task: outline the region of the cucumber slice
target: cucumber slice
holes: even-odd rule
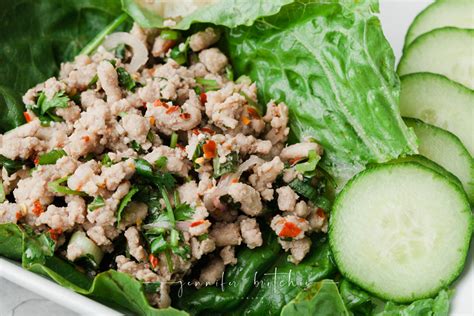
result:
[[[441,74],[472,89],[474,88],[474,78],[473,74],[474,64],[473,54],[474,36],[474,30],[462,29],[447,27],[434,30],[424,34],[417,38],[413,42],[406,50],[398,66],[398,71],[399,75],[421,72],[428,72]]]
[[[395,163],[412,162],[417,163],[434,171],[440,174],[444,177],[448,179],[456,185],[462,190],[464,190],[463,186],[461,182],[455,175],[448,171],[440,165],[429,159],[423,156],[419,155],[411,155],[409,156],[401,157],[386,163]],[[371,166],[378,166],[378,164],[375,164]]]
[[[445,1],[437,1],[431,4],[416,17],[412,23],[407,33],[405,40],[405,50],[417,37],[434,29],[450,26],[469,29],[470,28],[474,28],[474,1],[470,0],[458,0],[454,1],[450,0]]]
[[[400,109],[402,116],[421,119],[423,121],[430,124],[449,131],[457,136],[468,150],[472,157],[474,154],[474,130],[472,122],[474,115],[474,91],[452,81],[443,76],[429,73],[418,73],[401,77]]]
[[[435,162],[457,177],[461,182],[463,187],[466,192],[471,203],[474,203],[474,160],[458,138],[454,135],[444,130],[415,119],[405,119],[405,122],[408,126],[413,128],[419,142],[419,153]]]
[[[406,162],[395,164],[386,164],[367,169],[350,180],[336,199],[330,219],[329,239],[336,263],[344,276],[364,289],[381,298],[403,303],[432,296],[455,280],[463,269],[474,227],[474,221],[466,195],[457,185],[434,171],[417,163]]]
[[[80,231],[76,231],[71,237],[68,245],[73,245],[82,250],[83,255],[80,257],[92,261],[93,266],[98,266],[102,260],[103,256],[103,252],[92,240],[88,238],[84,232]]]

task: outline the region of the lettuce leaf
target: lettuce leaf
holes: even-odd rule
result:
[[[278,15],[257,20],[252,27],[242,26],[229,30],[227,36],[227,48],[237,73],[249,75],[258,84],[259,98],[266,103],[272,99],[286,102],[290,110],[290,122],[293,140],[311,137],[323,145],[325,151],[322,167],[342,182],[362,169],[368,163],[385,162],[401,155],[417,152],[415,134],[405,126],[400,116],[398,105],[400,84],[395,72],[393,51],[383,34],[379,19],[372,14],[378,9],[377,2],[368,0],[358,1],[335,1],[299,0],[283,7]]]
[[[350,315],[343,301],[336,284],[333,280],[323,280],[314,284],[306,290],[299,293],[294,299],[284,306],[281,312],[280,316],[294,316],[307,315],[330,316],[335,315],[346,316]]]
[[[14,224],[0,224],[0,255],[15,260],[22,260],[24,268],[52,279],[59,284],[76,292],[96,300],[104,304],[128,314],[132,313],[142,315],[173,316],[184,316],[189,314],[172,308],[158,309],[150,306],[143,291],[143,284],[126,274],[113,270],[100,273],[92,279],[85,274],[77,270],[76,266],[52,253],[52,242],[46,234],[37,235],[26,229]]]
[[[414,301],[414,302],[408,305],[400,305],[390,302],[386,303],[383,311],[379,313],[375,314],[375,316],[449,316],[450,297],[450,293],[445,290],[441,290],[435,298],[431,298]]]
[[[210,23],[216,25],[225,26],[231,28],[241,25],[251,26],[257,18],[276,14],[282,6],[292,2],[295,0],[221,0],[214,3],[205,5],[199,8],[195,11],[187,15],[174,26],[170,28],[184,30],[189,29],[193,23]],[[159,8],[163,5],[172,6],[176,5],[170,1],[160,0],[154,1],[153,6],[146,5],[145,1],[131,0],[122,0],[123,10],[129,14],[133,19],[143,27],[150,28],[152,27],[163,28],[164,19],[155,8]]]

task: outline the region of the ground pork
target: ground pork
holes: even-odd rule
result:
[[[63,231],[67,231],[72,229],[75,225],[84,223],[85,220],[86,206],[84,199],[78,196],[66,196],[67,207],[58,207],[54,205],[49,205],[45,212],[41,213],[38,217],[36,221],[36,225],[45,224],[54,229],[59,229]]]
[[[199,59],[206,67],[211,73],[215,73],[215,74],[219,73],[224,70],[228,63],[228,59],[227,58],[219,49],[215,48],[211,48],[203,50],[199,54]]]
[[[214,44],[218,41],[220,37],[220,33],[213,28],[209,27],[202,31],[198,32],[191,35],[189,44],[191,49],[195,52],[197,52],[207,48]]]
[[[155,148],[154,148],[152,152],[144,156],[143,158],[153,165],[159,158],[163,156],[167,158],[167,162],[165,167],[167,171],[177,174],[186,178],[191,167],[190,163],[186,159],[186,152],[178,148],[172,148],[165,146],[160,146]]]
[[[17,223],[19,219],[26,215],[26,207],[16,203],[11,203],[7,202],[1,203],[0,206],[0,224],[9,223]]]
[[[122,92],[119,86],[118,76],[115,68],[110,61],[104,61],[101,61],[97,68],[98,79],[107,96],[107,101],[110,103],[120,100],[122,97]]]
[[[212,231],[211,229],[210,235],[215,241],[217,247],[233,246],[240,245],[242,240],[240,233],[240,226],[236,223],[224,223],[218,222],[212,226]]]
[[[159,276],[149,268],[149,263],[137,263],[125,257],[126,256],[118,255],[115,260],[117,264],[117,270],[124,273],[128,274],[136,278],[141,281],[146,282],[157,282],[161,281]]]
[[[309,153],[309,151],[314,150],[318,155],[322,155],[322,147],[316,143],[312,142],[306,142],[304,143],[299,143],[291,145],[286,147],[281,151],[280,156],[283,161],[287,161],[292,159],[296,159],[307,158]]]
[[[279,103],[277,106],[274,102],[270,102],[267,105],[267,110],[266,114],[263,118],[271,127],[265,136],[266,139],[270,140],[273,144],[282,143],[286,141],[289,132],[289,128],[287,127],[288,121],[288,107],[283,103]]]
[[[278,201],[278,206],[281,211],[287,211],[291,212],[294,211],[298,197],[298,195],[288,186],[284,186],[277,189],[278,196],[277,203]]]
[[[248,218],[244,217],[240,222],[240,231],[244,242],[248,248],[253,249],[262,246],[263,242],[262,235],[258,224],[255,218]]]
[[[225,131],[235,129],[238,125],[241,118],[243,107],[243,105],[246,101],[245,97],[240,94],[234,92],[234,86],[230,84],[217,91],[211,91],[206,93],[207,97],[207,101],[205,104],[206,113],[212,123]]]
[[[235,202],[240,203],[241,210],[246,214],[250,216],[256,216],[262,213],[263,208],[259,193],[255,189],[248,185],[243,183],[237,182],[239,183],[232,183],[228,189],[228,193],[232,198]]]
[[[213,252],[216,248],[214,240],[211,238],[207,238],[201,241],[200,241],[196,238],[192,238],[191,241],[191,250],[192,256],[198,260],[202,258],[203,255]]]
[[[297,240],[288,241],[284,241],[280,239],[279,242],[284,250],[287,251],[289,250],[291,254],[288,258],[289,261],[295,264],[297,264],[303,260],[303,259],[310,250],[311,248],[311,239],[307,237],[304,237],[304,238]]]
[[[131,113],[127,114],[123,117],[121,122],[123,127],[127,133],[127,136],[131,139],[136,141],[140,143],[144,143],[147,141],[147,137],[150,127],[150,123],[148,119],[140,115]]]
[[[285,225],[290,224],[298,228],[300,232],[295,236],[290,236],[295,240],[301,239],[305,237],[305,232],[309,230],[310,226],[308,221],[302,218],[293,215],[289,215],[284,217],[277,215],[271,220],[271,228],[275,231],[277,235],[286,238],[287,236],[282,235],[282,230],[288,226]]]
[[[237,259],[235,256],[235,247],[229,246],[225,246],[227,247],[222,248],[220,252],[219,251],[220,256],[223,261],[224,265],[234,265],[237,263]]]
[[[202,286],[206,286],[213,285],[220,279],[223,277],[223,272],[224,274],[225,267],[224,263],[222,259],[218,257],[212,259],[210,263],[201,270],[201,275],[200,273],[199,281]]]
[[[124,234],[127,241],[128,248],[130,253],[136,260],[140,262],[143,261],[143,262],[147,260],[147,253],[143,246],[141,245],[140,236],[138,231],[136,227],[129,227],[125,232]]]
[[[262,164],[253,168],[254,173],[248,177],[251,184],[256,190],[260,192],[262,198],[268,201],[273,199],[273,193],[272,184],[283,170],[284,168],[284,164],[277,155],[270,161]]]

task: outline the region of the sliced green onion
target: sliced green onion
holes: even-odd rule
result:
[[[174,132],[173,132],[171,136],[170,144],[170,148],[175,148],[177,144],[178,140],[178,134]]]
[[[168,249],[169,248],[169,244],[168,243],[163,236],[164,235],[160,235],[155,238],[152,241],[150,245],[150,250],[153,254],[157,254],[162,252]]]
[[[180,47],[174,47],[171,51],[170,56],[175,62],[181,65],[185,64],[187,60],[186,56],[185,56],[184,52],[180,51],[179,48]]]
[[[3,203],[5,201],[6,197],[2,181],[1,176],[0,179],[0,203]]]
[[[220,89],[220,87],[216,80],[211,79],[207,79],[199,77],[198,76],[195,80],[198,84],[202,85],[206,92],[207,91],[212,90],[216,90]]]
[[[164,189],[161,190],[163,200],[164,200],[169,220],[173,227],[174,227],[175,223],[175,218],[172,206],[170,200],[169,200],[167,191]]]
[[[160,34],[160,37],[165,40],[176,40],[180,37],[180,33],[176,31],[172,30],[164,29],[166,30],[162,30]]]
[[[150,142],[153,142],[155,139],[155,134],[150,130],[147,134],[147,135],[146,139]]]
[[[62,184],[68,180],[69,176],[67,176],[48,183],[48,188],[51,192],[56,193],[58,193],[68,195],[78,195],[82,196],[87,195],[83,192],[77,191],[71,189],[66,186],[62,186]]]
[[[67,156],[67,153],[62,149],[58,149],[60,150],[53,150],[47,153],[40,155],[38,160],[38,164],[41,165],[45,165],[54,164],[62,157]]]
[[[117,224],[120,224],[122,218],[122,214],[125,208],[131,201],[133,196],[138,192],[138,188],[136,187],[132,187],[130,190],[121,201],[117,210]]]
[[[166,167],[167,163],[168,160],[166,156],[162,156],[157,160],[155,161],[155,165],[157,169],[164,169],[162,168]]]
[[[171,247],[177,247],[179,242],[179,234],[177,230],[173,229],[172,228],[170,235],[170,243]]]
[[[229,81],[233,81],[234,79],[234,72],[232,66],[228,65],[225,69],[226,77]]]
[[[310,150],[308,153],[308,159],[306,162],[300,163],[295,166],[296,171],[297,171],[302,174],[307,175],[314,175],[317,165],[321,158],[316,152],[315,150]]]
[[[96,86],[96,84],[98,80],[98,76],[99,75],[95,74],[88,84],[87,87],[89,89],[91,89],[95,84]]]
[[[174,270],[173,263],[171,258],[171,254],[169,250],[167,250],[166,252],[165,250],[165,255],[167,263],[168,269],[170,273],[174,272]]]

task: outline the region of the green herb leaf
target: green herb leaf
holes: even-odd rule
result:
[[[185,221],[191,219],[195,211],[195,209],[188,204],[186,203],[181,203],[174,207],[174,213],[176,221]]]
[[[132,188],[130,190],[121,201],[118,208],[116,213],[117,221],[117,225],[120,224],[122,218],[122,214],[125,208],[131,201],[133,196],[138,192],[138,188],[134,186],[132,186]]]
[[[66,186],[61,185],[68,180],[69,176],[67,176],[48,183],[48,187],[49,191],[66,195],[76,195],[83,196],[87,195],[83,192],[77,191],[71,189]]]
[[[63,91],[56,93],[49,101],[45,96],[44,92],[41,92],[39,98],[38,96],[37,107],[39,108],[40,112],[42,115],[46,114],[49,110],[57,108],[65,108],[69,106],[68,101],[69,103],[70,99]]]
[[[59,149],[57,150],[53,150],[47,153],[45,153],[39,156],[38,163],[40,165],[45,165],[54,164],[62,157],[67,156],[67,154],[63,149]]]
[[[155,167],[158,169],[162,169],[166,167],[167,163],[168,160],[166,156],[162,156],[157,160],[155,162]]]
[[[392,302],[387,302],[382,312],[375,314],[375,316],[397,316],[401,315],[406,316],[431,315],[440,316],[448,316],[450,303],[449,302],[449,294],[446,290],[442,290],[435,298],[431,298],[414,301],[414,302],[408,305],[399,305]]]
[[[134,91],[136,86],[136,82],[132,79],[131,75],[122,67],[118,67],[116,70],[118,75],[119,85],[123,88],[129,91]]]
[[[213,176],[214,178],[218,178],[225,174],[234,172],[237,170],[239,162],[239,158],[238,153],[234,152],[231,152],[230,154],[226,156],[226,162],[221,164],[219,161],[219,157],[217,157],[213,158]]]
[[[88,209],[89,211],[93,211],[97,209],[105,206],[105,200],[100,196],[96,196],[93,201],[88,205]]]
[[[337,287],[336,283],[332,280],[324,280],[314,284],[308,289],[299,293],[294,299],[284,306],[281,312],[281,316],[317,315],[326,316],[340,315],[341,316],[351,316],[345,306]]]
[[[150,251],[154,254],[158,254],[168,249],[169,248],[169,244],[168,243],[163,236],[164,235],[160,235],[154,238],[153,238],[150,244]]]
[[[112,166],[113,164],[113,162],[108,154],[105,154],[102,159],[101,162],[102,165],[108,167]]]
[[[7,170],[8,174],[11,174],[23,168],[24,162],[16,161],[10,159],[5,157],[2,155],[0,155],[0,169],[3,167]]]
[[[92,78],[88,84],[88,89],[90,89],[96,85],[98,81],[98,76],[96,73]]]
[[[116,58],[123,60],[125,57],[126,49],[125,44],[120,44],[115,48],[114,53]]]
[[[132,140],[130,143],[130,145],[134,151],[140,154],[143,154],[144,152],[143,148],[141,146],[136,140]]]

